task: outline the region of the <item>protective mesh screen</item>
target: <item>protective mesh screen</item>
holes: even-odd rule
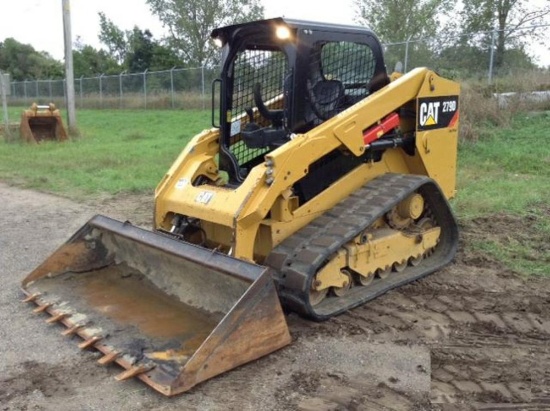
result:
[[[268,101],[278,98],[282,101],[284,79],[288,71],[288,62],[283,52],[279,51],[255,50],[246,50],[237,56],[234,66],[234,80],[231,136],[236,137],[248,119],[244,114],[246,108],[256,107],[254,99],[254,87],[258,82],[261,86],[261,99],[269,106]],[[242,165],[267,152],[270,148],[260,149],[250,149],[239,138],[234,138],[230,147],[239,164]]]
[[[339,82],[343,85],[344,92],[333,84],[318,88],[323,94],[319,96],[320,102],[332,102],[334,107],[342,109],[350,106],[368,95],[369,92],[368,87],[374,73],[376,63],[374,54],[368,45],[348,42],[332,42],[323,45],[318,56],[319,60],[312,65],[315,69],[311,76],[314,81]]]

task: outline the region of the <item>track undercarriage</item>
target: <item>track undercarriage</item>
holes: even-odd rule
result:
[[[267,259],[267,264],[276,269],[276,283],[284,305],[291,309],[316,320],[324,320],[368,301],[391,289],[418,279],[440,268],[451,260],[456,252],[458,237],[457,226],[446,199],[434,182],[426,177],[410,175],[386,174],[371,181],[349,197],[276,247]]]

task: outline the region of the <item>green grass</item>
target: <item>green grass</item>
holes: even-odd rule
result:
[[[83,110],[78,112],[78,125],[81,136],[65,143],[47,142],[36,145],[30,145],[19,143],[0,143],[0,179],[25,187],[58,193],[65,196],[76,198],[95,193],[151,192],[191,137],[210,125],[210,112],[200,111],[104,111]]]
[[[489,256],[498,261],[513,271],[529,275],[542,275],[546,276],[550,275],[549,269],[550,263],[550,257],[537,251],[538,241],[528,241],[526,242],[513,239],[506,241],[496,240],[474,241],[466,244],[466,247],[471,250],[475,250]],[[550,234],[546,233],[546,241],[550,238]]]
[[[534,115],[521,114],[508,121],[508,127],[478,126],[479,141],[475,142],[464,141],[459,145],[458,194],[451,204],[464,228],[465,246],[469,251],[483,254],[501,262],[514,271],[529,274],[549,274],[550,258],[550,205],[550,113]],[[55,193],[81,200],[94,195],[152,191],[191,137],[210,126],[210,111],[120,111],[80,110],[77,115],[81,136],[66,143],[45,143],[34,145],[0,142],[0,180],[21,186]],[[497,221],[511,232],[485,233],[473,235],[471,227],[484,227],[488,222]],[[10,110],[12,120],[20,115],[21,109]]]
[[[550,124],[550,113],[520,114],[512,119],[508,128],[481,128],[480,139],[477,143],[465,142],[459,146],[458,185],[458,194],[452,205],[460,221],[466,228],[464,244],[467,252],[480,253],[500,262],[515,272],[539,275],[550,275],[550,136],[548,132]],[[479,236],[471,235],[468,230],[476,225],[487,232]],[[496,228],[489,226],[494,221]],[[492,233],[491,230],[506,230]]]
[[[486,128],[481,133],[481,140],[475,143],[465,142],[459,146],[458,175],[458,195],[453,204],[458,214],[464,218],[470,218],[496,212],[510,212],[520,214],[526,213],[534,206],[547,203],[550,199],[550,138],[548,134],[550,123],[550,113],[529,116],[524,114],[513,119],[510,126],[506,128]]]

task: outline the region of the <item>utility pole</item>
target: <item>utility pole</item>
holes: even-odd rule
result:
[[[70,10],[70,0],[62,0],[64,33],[65,65],[66,93],[67,102],[68,124],[69,134],[75,136],[78,132],[76,123],[75,102],[74,75],[73,68],[72,41]]]

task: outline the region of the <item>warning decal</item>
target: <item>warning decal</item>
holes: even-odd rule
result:
[[[446,96],[440,97],[422,98],[418,99],[417,116],[417,124],[418,130],[428,130],[440,128],[451,127],[455,125],[458,118],[458,96]]]

